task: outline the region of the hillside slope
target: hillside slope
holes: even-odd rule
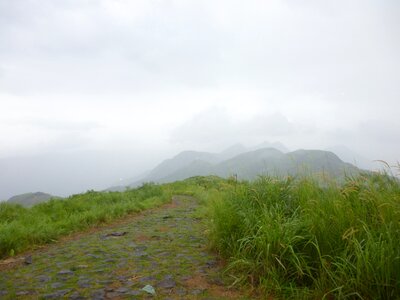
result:
[[[53,195],[41,192],[36,192],[34,193],[26,193],[14,196],[10,198],[7,202],[10,203],[19,204],[28,207],[32,206],[39,203],[47,201],[53,198],[61,198]]]
[[[166,183],[184,179],[195,176],[217,175],[225,178],[233,175],[237,175],[239,179],[253,179],[260,175],[282,176],[310,175],[323,175],[338,179],[342,179],[347,175],[357,175],[362,171],[350,163],[344,163],[334,152],[319,150],[298,150],[286,153],[274,148],[269,147],[246,152],[227,158],[220,154],[216,154],[204,152],[188,151],[183,152],[170,159],[164,161],[155,168],[145,177],[130,184],[129,187],[136,187],[145,182],[153,182]],[[239,145],[236,149],[243,150]]]

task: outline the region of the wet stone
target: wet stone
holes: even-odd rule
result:
[[[107,298],[112,298],[110,299],[115,298],[119,296],[120,296],[120,294],[116,292],[110,292],[108,293],[107,294]]]
[[[159,266],[159,264],[155,262],[152,262],[150,266],[152,269],[157,269]]]
[[[74,293],[70,295],[69,299],[74,300],[82,300],[86,299],[85,297],[81,296],[78,292],[74,292]]]
[[[142,291],[134,290],[135,291],[131,291],[127,293],[127,295],[136,296],[138,296],[142,294],[143,292]]]
[[[175,287],[176,285],[175,281],[171,278],[165,278],[165,279],[161,281],[158,283],[158,287],[162,288],[166,288],[167,289]]]
[[[105,285],[113,283],[113,280],[97,280],[96,282],[100,284],[104,284]]]
[[[98,290],[94,291],[91,295],[92,299],[105,299],[105,294],[104,290]]]
[[[90,280],[79,280],[77,283],[78,287],[83,288],[87,288],[91,287],[91,285],[89,281]]]
[[[185,296],[187,294],[186,290],[182,289],[178,289],[175,291],[178,296]]]
[[[172,254],[168,252],[162,252],[156,255],[158,257],[164,257],[169,256]]]
[[[70,289],[66,289],[64,290],[60,290],[56,291],[53,293],[44,295],[43,298],[46,299],[59,299],[61,298],[71,291]]]
[[[192,278],[192,276],[186,275],[188,276],[183,276],[179,279],[182,281],[186,281]]]
[[[209,268],[212,268],[217,266],[217,261],[215,260],[209,260],[211,261],[207,261],[206,264]]]
[[[53,283],[52,282],[51,286],[53,289],[57,289],[63,286],[63,283],[57,282]]]
[[[120,263],[119,263],[115,266],[118,268],[122,268],[126,266],[126,262],[122,262]]]
[[[143,251],[147,249],[147,246],[143,245],[138,245],[140,246],[136,246],[135,249],[137,251]]]
[[[129,289],[124,287],[121,287],[117,289],[116,288],[115,292],[124,294],[125,293],[129,292]]]
[[[142,251],[135,251],[133,255],[136,257],[142,257],[147,256],[147,253]]]
[[[39,282],[48,282],[52,279],[48,276],[44,275],[40,275],[36,277]]]
[[[125,231],[123,232],[114,232],[107,234],[107,236],[111,236],[118,237],[123,236],[129,233]]]
[[[60,276],[70,276],[74,274],[74,272],[70,270],[62,270],[58,272],[57,275]]]
[[[224,284],[223,280],[220,278],[214,278],[210,280],[209,279],[209,283],[220,286],[223,286]]]
[[[138,279],[139,282],[144,283],[154,281],[156,278],[153,276],[145,276],[147,277],[142,277]]]
[[[122,282],[124,282],[128,281],[129,277],[130,276],[120,276],[116,277],[116,279]]]
[[[205,289],[195,289],[191,291],[191,294],[194,295],[199,295],[203,293],[204,293]]]
[[[90,272],[91,273],[97,273],[98,274],[106,272],[106,270],[104,269],[96,269]]]
[[[24,263],[28,265],[31,264],[32,264],[33,260],[32,261],[32,256],[30,255],[26,257],[25,256]]]

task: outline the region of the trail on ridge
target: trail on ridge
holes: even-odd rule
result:
[[[123,221],[96,231],[82,234],[78,238],[64,241],[32,253],[27,264],[0,271],[0,299],[178,299],[248,299],[237,291],[227,288],[227,282],[221,274],[221,269],[215,256],[206,250],[205,220],[197,217],[196,212],[198,205],[196,199],[186,196],[173,196],[172,203],[161,208],[147,211]],[[155,296],[143,290],[145,286],[154,288]]]

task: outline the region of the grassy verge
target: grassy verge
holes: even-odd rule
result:
[[[90,191],[86,193],[72,196],[65,200],[56,199],[27,208],[14,204],[0,203],[0,258],[11,256],[35,246],[55,241],[59,237],[95,226],[101,223],[106,223],[130,213],[136,212],[163,204],[171,199],[171,188],[168,186],[159,186],[151,184],[146,184],[141,187],[123,192],[98,192]]]
[[[311,179],[282,179],[263,177],[252,183],[245,182],[233,184],[228,188],[210,195],[211,230],[210,235],[212,246],[229,261],[228,270],[236,276],[237,282],[250,283],[266,295],[271,295],[277,298],[309,299],[318,298],[394,299],[400,297],[400,183],[388,175],[363,175],[357,178],[348,178],[345,184],[340,186],[330,183],[323,186]]]

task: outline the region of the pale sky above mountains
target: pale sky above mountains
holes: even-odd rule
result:
[[[197,1],[103,0],[69,1],[0,0],[0,162],[11,158],[52,155],[56,153],[73,153],[79,166],[79,153],[102,153],[99,164],[107,164],[115,177],[121,165],[128,162],[133,176],[156,164],[162,159],[186,149],[218,151],[239,141],[249,146],[266,141],[280,141],[290,149],[305,148],[323,149],[337,145],[344,145],[370,159],[381,159],[393,162],[399,159],[400,141],[400,2],[394,0],[314,1],[275,0],[265,1]],[[120,176],[128,176],[124,168]]]

